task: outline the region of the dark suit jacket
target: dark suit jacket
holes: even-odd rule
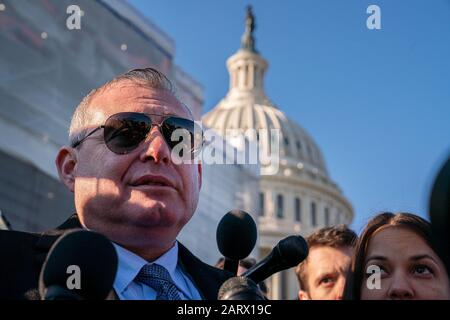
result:
[[[40,234],[36,234],[14,231],[0,231],[0,299],[40,299],[38,291],[38,284],[39,274],[46,257],[51,247],[58,238],[69,230],[81,228],[77,215],[75,214],[59,227],[53,230]],[[224,281],[233,276],[231,273],[215,268],[204,263],[197,258],[191,253],[183,245],[179,244],[179,262],[186,272],[191,278],[196,285],[204,299],[209,300],[216,300],[219,288]]]

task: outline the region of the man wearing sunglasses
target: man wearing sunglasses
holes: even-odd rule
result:
[[[17,233],[10,236],[8,241],[11,245],[23,242],[13,257],[1,257],[14,260],[18,263],[38,254],[37,265],[24,266],[13,272],[19,273],[10,277],[17,285],[8,285],[8,292],[0,291],[0,298],[36,298],[38,273],[47,252],[59,236],[69,229],[82,228],[103,234],[113,242],[119,257],[119,264],[114,286],[113,297],[121,299],[160,299],[169,300],[202,299],[216,299],[219,287],[231,274],[204,264],[175,239],[192,216],[197,206],[202,176],[201,164],[179,159],[192,160],[201,147],[202,141],[201,128],[194,122],[190,110],[176,98],[170,80],[153,68],[132,70],[117,77],[84,98],[74,113],[69,132],[70,145],[60,148],[56,158],[56,164],[61,182],[73,193],[77,213],[57,229],[39,236]],[[38,252],[33,251],[32,244]]]

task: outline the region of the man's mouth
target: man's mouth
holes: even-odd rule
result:
[[[136,188],[157,187],[161,188],[162,187],[176,189],[174,185],[169,179],[162,176],[152,175],[146,175],[141,177],[129,184],[131,186]]]

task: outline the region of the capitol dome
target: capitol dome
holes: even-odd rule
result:
[[[226,97],[215,109],[204,116],[203,123],[208,127],[213,128],[220,134],[225,136],[226,130],[233,129],[238,129],[244,131],[250,128],[258,129],[276,129],[280,130],[280,157],[287,162],[292,163],[298,168],[307,168],[313,172],[322,176],[328,179],[328,174],[321,151],[308,133],[296,123],[287,118],[285,114],[269,102],[263,103],[256,103],[245,101],[233,101],[233,98]],[[270,147],[270,139],[266,136],[257,135],[257,141],[262,150],[267,154]]]
[[[269,64],[256,50],[253,36],[254,26],[254,18],[250,8],[247,13],[246,30],[241,40],[241,48],[226,61],[230,76],[229,90],[225,97],[209,112],[203,116],[203,125],[216,131],[222,136],[227,137],[227,130],[244,131],[255,128],[258,133],[247,137],[252,143],[256,143],[265,154],[269,154],[276,142],[279,159],[279,165],[276,171],[272,172],[262,164],[260,174],[259,199],[259,211],[252,213],[257,221],[259,235],[258,242],[259,257],[265,257],[281,239],[293,234],[307,235],[319,228],[340,224],[350,224],[353,218],[353,207],[344,196],[338,185],[330,178],[321,150],[310,135],[299,125],[283,113],[280,108],[271,102],[264,92],[264,76]],[[298,291],[298,287],[294,272],[290,271],[274,275],[269,281],[270,299],[284,299],[295,296]],[[277,142],[268,132],[273,128],[279,133]]]

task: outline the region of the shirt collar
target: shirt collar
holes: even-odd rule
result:
[[[114,283],[114,288],[121,293],[132,283],[140,271],[145,265],[149,263],[148,261],[115,243],[113,243],[118,256],[118,267],[116,277]],[[178,260],[178,243],[176,240],[174,244],[169,250],[156,260],[152,262],[162,266],[167,269],[172,279],[174,279]]]

